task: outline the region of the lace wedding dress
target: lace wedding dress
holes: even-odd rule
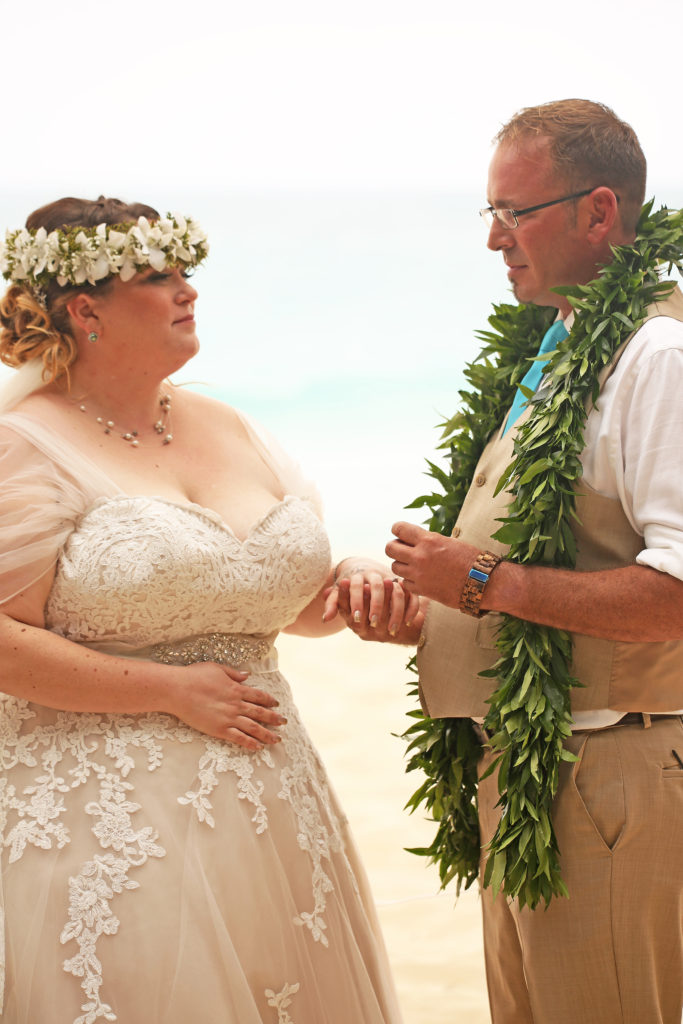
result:
[[[275,694],[286,719],[281,743],[257,753],[207,737],[165,713],[123,715],[59,712],[0,694],[0,809],[6,949],[3,1024],[190,1024],[395,1024],[400,1018],[370,897],[343,816],[278,665],[273,639],[316,594],[329,569],[329,546],[309,493],[287,464],[248,426],[254,443],[277,471],[287,494],[240,541],[217,515],[202,507],[124,494],[93,464],[28,417],[11,412],[0,419],[2,489],[0,570],[5,601],[58,559],[56,578],[46,606],[47,628],[66,638],[104,652],[181,664],[208,659],[249,668],[249,683]]]

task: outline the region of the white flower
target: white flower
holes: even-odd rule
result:
[[[59,232],[55,230],[48,235],[46,244],[47,252],[47,256],[45,265],[45,269],[52,274],[57,274],[61,258],[61,248]]]
[[[4,244],[0,245],[0,273],[12,282],[25,282],[36,288],[44,287],[50,279],[56,279],[60,286],[94,284],[112,275],[119,275],[123,282],[148,267],[158,271],[180,263],[193,267],[203,261],[208,253],[206,235],[197,223],[179,214],[170,214],[153,222],[142,216],[125,231],[102,224],[90,229],[75,228],[67,232],[56,230],[49,233],[42,227],[33,232],[25,228],[14,232],[7,232]]]

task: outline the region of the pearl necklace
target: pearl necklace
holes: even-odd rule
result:
[[[159,435],[164,435],[161,442],[164,446],[170,444],[173,439],[173,435],[170,431],[171,403],[171,394],[165,393],[159,398],[160,413],[159,418],[153,425],[154,431]],[[140,446],[137,429],[119,433],[119,437],[135,448]],[[116,430],[115,421],[100,416],[96,416],[96,422],[104,428],[104,433],[108,435]],[[87,414],[88,410],[85,404],[79,404],[80,411]]]

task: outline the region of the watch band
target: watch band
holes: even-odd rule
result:
[[[486,586],[493,571],[503,558],[489,551],[484,551],[479,553],[468,573],[460,598],[459,610],[476,618],[488,613],[481,610],[480,604]]]

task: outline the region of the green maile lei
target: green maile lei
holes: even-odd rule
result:
[[[580,458],[588,403],[598,398],[598,376],[625,340],[643,323],[648,305],[672,292],[675,283],[659,278],[662,266],[683,272],[683,212],[661,209],[653,214],[651,201],[643,208],[634,244],[613,249],[613,259],[590,284],[555,289],[572,305],[576,317],[569,338],[559,344],[544,369],[550,380],[517,433],[512,461],[498,484],[514,496],[495,538],[509,546],[508,559],[520,564],[575,567],[576,553],[571,524],[575,514],[575,487],[582,474]],[[574,759],[562,746],[571,729],[570,692],[579,682],[570,675],[572,647],[570,634],[505,615],[497,637],[498,661],[486,675],[498,680],[485,721],[494,751],[503,816],[489,848],[484,884],[532,908],[566,892],[551,816],[562,761]],[[428,461],[428,474],[437,481],[441,491],[417,498],[409,507],[429,509],[428,529],[450,535],[480,456],[492,432],[498,428],[556,310],[547,306],[495,305],[489,330],[477,333],[485,346],[464,374],[473,390],[460,392],[461,408],[443,427],[441,449],[448,449],[448,470]],[[431,846],[411,850],[437,864],[443,888],[454,880],[457,894],[477,878],[480,851],[477,804],[477,766],[482,748],[469,719],[430,719],[415,709],[406,733],[409,772],[420,768],[426,778],[407,803],[412,812],[422,804],[439,826]]]

